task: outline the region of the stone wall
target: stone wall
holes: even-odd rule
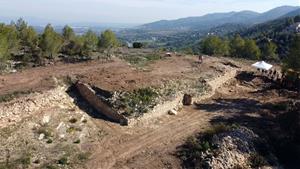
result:
[[[177,110],[179,109],[183,106],[182,102],[183,98],[183,94],[179,93],[178,93],[175,99],[171,100],[172,101],[167,101],[163,103],[157,105],[151,110],[143,115],[142,117],[131,119],[129,121],[130,126],[132,126],[136,125],[140,123],[143,124],[152,123],[152,119],[154,119],[160,117],[160,116],[168,114],[169,111],[175,109],[173,110]]]
[[[96,96],[95,92],[89,85],[79,82],[76,85],[76,87],[82,97],[94,108],[100,113],[107,117],[108,118],[113,121],[118,122],[123,125],[128,125],[128,121],[126,117],[117,113],[117,112],[110,108],[107,104],[103,102]]]

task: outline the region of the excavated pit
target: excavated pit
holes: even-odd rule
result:
[[[228,68],[230,69],[224,71],[223,74],[214,78],[210,78],[209,80],[201,78],[182,81],[171,82],[159,88],[141,88],[130,92],[120,91],[108,91],[82,82],[78,82],[74,85],[76,90],[85,102],[86,101],[100,116],[104,116],[109,120],[113,122],[119,123],[122,125],[133,125],[141,121],[146,120],[164,115],[171,111],[179,112],[187,98],[183,97],[189,95],[194,102],[199,102],[204,99],[211,97],[217,88],[221,87],[225,82],[236,76],[236,69]]]

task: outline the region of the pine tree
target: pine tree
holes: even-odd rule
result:
[[[83,46],[82,50],[82,54],[86,55],[90,55],[90,53],[97,50],[97,45],[99,40],[97,36],[93,31],[89,30],[89,31],[85,33],[82,37]]]
[[[243,50],[245,45],[245,43],[244,39],[239,36],[241,35],[237,35],[230,41],[229,46],[230,50],[229,52],[231,56],[236,57],[242,57]]]
[[[300,35],[297,35],[294,40],[290,47],[290,50],[288,56],[285,61],[285,67],[288,69],[292,69],[296,71],[300,71]]]
[[[24,35],[22,41],[22,43],[26,46],[30,47],[32,50],[36,48],[38,45],[38,35],[37,33],[33,27],[30,26],[24,30]]]
[[[70,26],[66,25],[63,29],[63,33],[62,33],[64,40],[70,42],[72,39],[73,41],[76,36],[74,32],[74,31]]]
[[[8,25],[0,24],[0,56],[1,60],[5,60],[9,58],[13,52],[17,51],[19,47],[19,43],[18,34],[15,26],[11,25]]]
[[[263,44],[262,49],[262,59],[269,60],[277,60],[278,58],[277,54],[276,53],[277,49],[277,45],[275,43],[271,42],[267,42]]]
[[[45,27],[43,34],[42,33],[40,44],[39,44],[45,56],[51,58],[52,60],[55,56],[60,50],[61,49],[63,40],[62,39],[60,35],[54,31],[53,27],[49,24]]]
[[[115,34],[110,30],[105,30],[107,31],[104,31],[101,35],[99,43],[99,47],[102,48],[113,48],[119,46],[119,44],[118,39],[117,39]]]
[[[7,38],[5,34],[1,33],[0,34],[0,62],[2,62],[4,61],[8,58],[9,54],[8,56],[9,51],[9,47]]]
[[[243,52],[243,57],[251,59],[260,59],[261,53],[261,52],[258,46],[257,46],[255,41],[251,39],[246,39],[245,42],[244,48],[242,54]]]
[[[201,45],[202,51],[204,54],[213,55],[227,55],[228,53],[228,42],[223,40],[216,36],[209,36],[209,37],[203,40]]]

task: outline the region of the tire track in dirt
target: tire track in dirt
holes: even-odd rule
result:
[[[193,110],[195,112],[186,111],[182,111],[178,117],[179,118],[174,118],[168,122],[164,124],[157,129],[147,130],[142,134],[136,135],[131,136],[131,138],[117,145],[111,143],[111,147],[105,151],[101,151],[93,155],[96,163],[92,163],[88,166],[93,166],[93,168],[112,168],[117,161],[122,161],[139,154],[143,150],[147,148],[153,148],[157,149],[162,150],[161,148],[166,146],[168,147],[170,143],[177,143],[188,136],[191,135],[200,129],[209,126],[208,120],[216,116],[216,114],[202,112]]]

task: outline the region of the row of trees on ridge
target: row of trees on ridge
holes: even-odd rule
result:
[[[276,52],[277,48],[276,44],[268,40],[265,40],[261,46],[261,48],[257,45],[256,41],[252,39],[245,39],[238,35],[237,35],[231,39],[223,39],[217,36],[210,36],[205,39],[201,41],[201,52],[205,54],[212,55],[219,55],[237,57],[242,58],[255,59],[276,60],[278,57]]]
[[[117,47],[119,44],[119,42],[115,35],[111,30],[107,30],[101,33],[100,37],[94,32],[90,30],[82,35],[76,35],[73,29],[69,26],[65,26],[61,34],[56,32],[53,27],[49,24],[45,27],[42,34],[38,34],[33,27],[28,25],[23,19],[19,19],[16,23],[12,23],[8,25],[0,24],[0,61],[4,61],[8,59],[24,60],[29,61],[37,62],[43,58],[52,59],[56,58],[59,53],[70,56],[78,55],[79,56],[89,57],[92,52],[104,50],[110,48]]]

